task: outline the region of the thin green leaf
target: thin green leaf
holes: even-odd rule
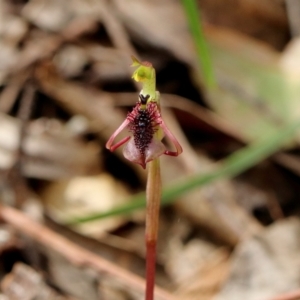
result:
[[[201,17],[198,12],[199,12],[197,5],[195,0],[182,0],[183,7],[184,7],[191,32],[195,43],[199,64],[201,67],[206,85],[209,88],[215,87],[216,83],[213,71],[213,68],[211,58],[207,44],[204,36],[203,29],[201,22]]]
[[[191,190],[212,182],[217,179],[233,177],[254,166],[274,153],[284,145],[287,141],[293,137],[300,126],[300,121],[298,121],[287,125],[278,132],[256,143],[242,149],[234,153],[222,161],[218,170],[205,174],[191,176],[190,178],[175,184],[165,189],[164,190],[162,196],[162,204],[165,205],[174,202],[176,198]],[[69,223],[70,225],[80,223],[96,220],[107,217],[120,214],[130,213],[134,210],[145,207],[145,193],[140,193],[131,198],[130,203],[107,212],[79,218]]]

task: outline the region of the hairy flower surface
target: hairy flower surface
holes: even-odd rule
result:
[[[139,100],[136,105],[121,125],[114,133],[108,141],[106,145],[107,149],[114,151],[122,145],[127,143],[123,150],[124,157],[129,160],[140,165],[145,168],[147,163],[163,154],[174,156],[178,155],[182,152],[182,148],[176,139],[166,126],[161,116],[157,102],[149,100],[151,95],[147,95],[139,94]],[[161,141],[165,134],[170,139],[176,148],[175,152],[167,150],[165,146]],[[126,128],[130,130],[131,135],[126,137],[114,145],[113,142],[118,134]]]

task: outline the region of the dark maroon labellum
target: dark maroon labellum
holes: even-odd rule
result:
[[[156,130],[155,129],[153,124],[154,122],[154,117],[149,110],[150,109],[143,109],[139,108],[137,112],[132,121],[130,122],[129,127],[130,130],[133,134],[134,141],[136,146],[139,150],[142,155],[144,155],[146,150],[151,142],[154,134]]]

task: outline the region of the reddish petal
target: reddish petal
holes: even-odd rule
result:
[[[141,154],[139,149],[136,146],[132,137],[127,144],[125,146],[123,150],[123,154],[126,159],[135,163],[140,164],[144,169],[146,166],[145,159],[144,155]]]
[[[176,149],[176,152],[167,150],[163,153],[170,156],[177,156],[181,154],[182,152],[183,151],[181,146],[175,137],[168,128],[162,119],[160,120],[161,124],[160,125],[164,132],[166,137],[168,137],[170,140],[174,145]]]
[[[159,140],[154,138],[151,142],[147,148],[145,152],[145,161],[146,163],[153,160],[154,159],[158,158],[160,156],[165,153],[166,149],[163,143]]]
[[[127,137],[123,139],[119,142],[117,144],[113,145],[114,140],[119,133],[125,128],[126,128],[130,121],[126,118],[123,123],[119,126],[119,128],[115,131],[107,142],[106,144],[106,148],[111,151],[113,151],[117,149],[119,147],[126,142],[127,142],[130,137]]]

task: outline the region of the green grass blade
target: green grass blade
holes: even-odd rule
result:
[[[233,177],[241,173],[265,159],[274,153],[284,145],[286,141],[292,138],[300,127],[300,121],[287,125],[275,134],[256,143],[242,149],[234,153],[222,161],[218,170],[205,174],[191,176],[190,178],[175,184],[165,189],[164,190],[162,196],[162,204],[165,205],[174,202],[176,198],[193,189],[212,182],[217,179]],[[76,219],[69,223],[70,224],[82,223],[120,214],[126,214],[130,213],[134,210],[145,207],[145,193],[139,193],[130,199],[130,203],[107,212]]]
[[[208,46],[205,39],[201,22],[201,19],[199,15],[199,10],[195,0],[182,0],[182,3],[185,10],[188,22],[192,35],[196,48],[198,60],[202,70],[204,78],[207,88],[215,87],[216,83],[214,75],[213,68]]]

